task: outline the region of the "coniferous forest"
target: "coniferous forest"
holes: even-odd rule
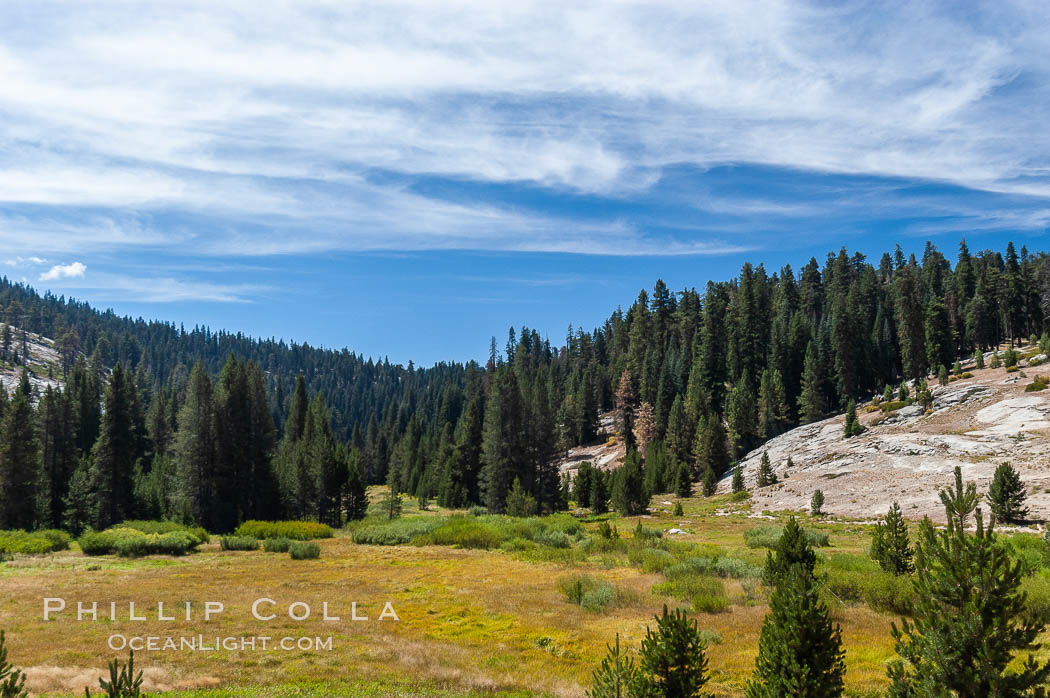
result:
[[[495,512],[506,511],[509,496],[530,496],[542,512],[565,507],[568,484],[559,479],[557,461],[569,447],[596,440],[602,413],[614,413],[627,445],[626,463],[608,485],[615,506],[632,509],[632,492],[680,491],[701,480],[705,489],[730,472],[731,463],[778,433],[846,409],[850,402],[906,380],[934,375],[974,352],[1043,332],[1050,309],[1050,256],[1013,247],[974,253],[961,243],[954,264],[929,242],[920,259],[890,250],[875,261],[843,250],[795,269],[745,264],[736,278],[674,292],[661,281],[593,330],[569,327],[562,344],[527,328],[511,329],[504,343],[492,338],[488,361],[408,367],[297,343],[118,316],[79,301],[39,294],[25,285],[0,280],[0,359],[9,366],[26,364],[27,332],[54,339],[60,366],[26,366],[18,389],[0,396],[0,529],[64,528],[75,533],[133,518],[191,521],[217,532],[230,531],[246,519],[313,519],[336,525],[365,512],[365,485],[381,483],[451,508],[480,504]],[[44,370],[65,387],[34,391],[27,372]]]

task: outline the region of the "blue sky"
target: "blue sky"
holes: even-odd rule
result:
[[[489,337],[526,323],[560,342],[569,323],[590,328],[661,276],[674,289],[732,277],[744,260],[796,267],[843,245],[874,256],[896,244],[918,253],[927,239],[952,254],[963,236],[973,249],[1001,248],[1009,238],[1040,251],[1050,216],[1050,45],[1045,40],[1050,11],[1045,3],[817,3],[732,1],[703,3],[517,2],[252,3],[158,2],[132,10],[123,2],[14,2],[0,8],[0,273],[125,313],[302,341],[420,364],[485,357]]]

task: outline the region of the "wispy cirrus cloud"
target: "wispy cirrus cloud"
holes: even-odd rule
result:
[[[705,169],[729,163],[830,173],[942,181],[966,188],[1046,200],[1050,195],[1050,135],[1044,127],[1050,96],[1050,52],[1042,35],[1050,9],[1012,1],[961,11],[952,3],[838,4],[725,0],[697,5],[674,3],[416,2],[268,5],[244,3],[159,2],[136,14],[117,1],[83,5],[69,0],[0,8],[0,200],[21,214],[0,214],[0,241],[29,248],[28,227],[44,235],[34,252],[63,253],[83,244],[113,251],[127,245],[214,255],[314,254],[323,251],[472,249],[607,254],[723,254],[763,244],[743,231],[766,221],[823,217],[851,209],[850,197],[826,198],[817,205],[769,191],[697,193],[690,214],[668,222],[640,216],[581,219],[576,210],[552,212],[477,196],[455,200],[410,186],[421,179],[533,186],[572,197],[595,195],[621,201],[645,199],[676,165]],[[374,171],[399,173],[399,181],[373,177]],[[83,240],[69,240],[73,228],[87,231]],[[913,215],[930,213],[911,201]]]

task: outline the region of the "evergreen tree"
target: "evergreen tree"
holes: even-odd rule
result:
[[[62,528],[75,536],[79,536],[84,530],[95,523],[97,519],[97,513],[96,509],[97,501],[91,488],[90,466],[85,457],[75,469],[70,479],[68,490],[63,502],[63,513]]]
[[[688,465],[683,461],[679,461],[676,469],[674,490],[677,496],[683,498],[688,498],[692,496],[692,474]]]
[[[777,479],[768,456],[768,452],[763,452],[757,476],[756,487],[765,487],[776,483]]]
[[[741,492],[745,490],[745,484],[742,466],[739,464],[733,469],[732,486],[732,491],[735,493]]]
[[[721,421],[715,413],[701,419],[700,423],[697,428],[693,454],[697,471],[702,473],[710,469],[716,477],[721,476],[728,468],[731,459],[727,447],[727,440]]]
[[[592,513],[597,514],[605,514],[608,510],[608,505],[609,495],[607,483],[608,478],[604,472],[599,469],[593,469],[590,479],[591,485],[591,489],[589,495],[589,500]]]
[[[855,402],[851,400],[848,404],[844,426],[844,435],[846,439],[863,433],[866,429],[860,423],[856,414],[856,407]]]
[[[707,669],[706,644],[701,635],[696,620],[690,618],[679,608],[670,613],[665,605],[662,615],[657,617],[657,627],[655,631],[647,627],[646,636],[642,642],[636,683],[638,695],[665,698],[691,698],[702,695],[701,690],[708,680]]]
[[[795,516],[791,516],[788,521],[780,537],[774,550],[767,553],[767,558],[762,580],[769,586],[775,587],[797,566],[806,574],[812,576],[816,561],[816,557],[805,531],[799,524]]]
[[[595,474],[595,469],[590,461],[585,461],[578,466],[576,476],[574,482],[574,498],[577,506],[584,507],[589,507],[591,503],[592,481]]]
[[[825,415],[826,405],[822,387],[824,380],[816,347],[811,341],[806,350],[802,381],[802,388],[799,400],[799,419],[805,425],[819,420]]]
[[[929,367],[943,367],[951,364],[954,357],[955,340],[952,335],[950,320],[947,309],[941,299],[935,296],[930,298],[926,308],[925,322],[926,362]]]
[[[38,411],[43,472],[47,490],[42,513],[52,528],[62,528],[64,502],[69,486],[70,479],[77,464],[73,405],[68,394],[55,390],[49,385],[41,399]]]
[[[762,374],[759,395],[759,422],[758,433],[761,439],[767,440],[781,433],[787,426],[789,422],[789,413],[784,383],[780,371],[776,369],[766,369]]]
[[[364,476],[361,470],[361,458],[360,451],[354,445],[345,459],[346,471],[345,508],[348,520],[360,520],[366,516],[369,503]]]
[[[656,423],[654,417],[652,406],[647,402],[642,402],[635,411],[633,426],[634,443],[640,453],[645,453],[649,445],[656,435]]]
[[[387,492],[382,503],[383,512],[385,513],[388,520],[392,520],[401,516],[402,508],[402,501],[400,493],[397,486],[395,474],[391,471],[388,475]]]
[[[775,584],[770,599],[770,610],[763,622],[754,676],[745,688],[747,698],[782,698],[788,696],[814,698],[835,698],[842,695],[844,688],[843,677],[845,672],[844,655],[839,628],[832,621],[825,603],[821,600],[817,581],[805,563],[796,563],[786,568]]]
[[[505,368],[493,379],[494,389],[487,399],[482,442],[480,483],[483,503],[492,513],[504,512],[507,495],[515,478],[524,474],[523,456],[528,450],[523,442],[524,434],[524,407],[520,390],[513,372]]]
[[[814,491],[811,500],[811,515],[815,517],[824,516],[823,507],[825,500],[822,490],[818,489]]]
[[[726,417],[733,456],[738,458],[744,455],[757,444],[759,431],[757,404],[750,386],[748,374],[745,372],[733,387],[727,397],[726,408]]]
[[[872,541],[870,549],[870,556],[879,563],[881,569],[898,576],[910,573],[913,569],[913,552],[911,548],[907,526],[897,502],[894,502],[885,517],[884,522],[876,523],[872,532]]]
[[[607,655],[592,674],[592,688],[587,694],[588,698],[632,698],[637,680],[638,670],[630,653],[626,648],[621,648],[619,634],[617,634],[615,645],[607,645]]]
[[[611,497],[614,508],[624,516],[632,516],[642,514],[647,510],[650,496],[645,487],[644,473],[642,469],[641,459],[637,451],[631,450],[627,454],[623,465],[614,472]]]
[[[693,435],[693,428],[690,424],[682,394],[678,394],[675,398],[670,412],[665,441],[666,449],[672,460],[689,460]]]
[[[8,650],[6,646],[6,637],[4,631],[0,630],[0,698],[28,698],[29,694],[25,687],[26,674],[12,665],[8,661]]]
[[[914,621],[902,619],[899,629],[895,623],[891,628],[899,658],[889,666],[890,696],[898,698],[925,696],[1040,696],[1050,678],[1050,663],[1037,663],[1031,654],[1041,647],[1036,641],[1047,621],[1028,606],[1026,594],[1021,589],[1024,573],[1021,561],[1013,562],[1006,547],[999,542],[992,523],[987,525],[978,506],[980,499],[973,482],[964,485],[959,467],[955,469],[955,489],[941,491],[940,497],[945,509],[947,526],[938,531],[928,519],[922,522],[917,540]],[[1017,652],[1028,652],[1028,658],[1010,668]],[[973,514],[977,530],[972,535],[966,530]]]
[[[507,496],[506,503],[506,511],[509,516],[516,517],[527,517],[536,515],[538,509],[536,500],[523,487],[519,478],[516,477]]]
[[[213,386],[201,362],[197,361],[190,375],[185,401],[178,415],[178,428],[175,445],[178,498],[180,502],[178,508],[184,511],[197,523],[207,528],[215,528],[213,519],[215,508],[211,484],[216,451],[213,410]]]
[[[1017,470],[1008,462],[1003,462],[995,470],[987,497],[990,509],[996,521],[1011,523],[1023,521],[1028,514],[1028,509],[1024,505],[1027,495],[1024,485]]]
[[[718,478],[709,464],[704,467],[701,479],[704,496],[710,497],[714,494],[717,488]]]
[[[5,406],[0,424],[0,503],[0,529],[33,529],[38,519],[37,503],[40,472],[40,455],[34,413],[30,400],[31,390],[27,372],[23,368],[19,386],[9,403]]]

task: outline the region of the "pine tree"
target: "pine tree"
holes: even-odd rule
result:
[[[47,489],[41,518],[50,522],[51,528],[61,528],[62,524],[64,505],[70,479],[77,464],[73,405],[68,394],[55,390],[49,385],[41,399],[38,411],[43,473]]]
[[[670,613],[665,605],[662,615],[657,617],[657,627],[655,631],[647,627],[646,636],[642,641],[636,686],[637,693],[643,696],[658,696],[662,698],[691,698],[702,695],[700,691],[708,681],[707,670],[706,644],[701,635],[696,620],[690,618],[679,608]]]
[[[574,499],[577,505],[581,507],[589,507],[591,503],[592,481],[595,474],[595,469],[590,461],[585,461],[578,466],[576,476],[573,483],[574,487]]]
[[[812,575],[816,561],[816,557],[805,531],[799,524],[795,516],[791,516],[788,521],[780,537],[774,550],[768,552],[765,568],[763,574],[763,582],[769,586],[774,587],[796,566],[801,567],[807,574]]]
[[[710,466],[706,465],[701,477],[702,487],[704,496],[710,497],[714,494],[717,488],[718,478]]]
[[[757,476],[757,487],[765,487],[776,483],[777,479],[768,456],[768,452],[763,452]]]
[[[402,510],[402,499],[396,481],[396,477],[392,470],[388,473],[387,492],[382,503],[383,512],[386,514],[388,521],[400,517]]]
[[[185,510],[195,522],[208,528],[214,528],[213,519],[214,506],[211,480],[214,469],[216,451],[213,410],[213,388],[202,362],[198,361],[191,372],[185,401],[178,414],[178,428],[175,445],[178,496],[181,502],[179,508]]]
[[[1024,505],[1027,495],[1024,485],[1017,470],[1008,462],[1003,462],[995,470],[987,497],[990,510],[996,521],[1011,523],[1021,522],[1029,514],[1028,509]]]
[[[6,646],[6,637],[4,631],[0,630],[0,698],[28,698],[28,691],[24,688],[26,677],[25,673],[8,663],[8,650]]]
[[[929,367],[940,367],[950,365],[954,356],[955,341],[952,335],[950,320],[946,306],[940,298],[933,296],[928,302],[925,314],[925,327],[926,361]]]
[[[744,455],[757,444],[759,431],[757,404],[751,389],[749,378],[746,371],[733,387],[727,397],[726,406],[726,418],[731,446],[732,454],[738,458]]]
[[[790,421],[785,388],[780,371],[776,369],[765,369],[762,374],[759,393],[759,420],[758,433],[762,440],[767,440],[781,433]]]
[[[856,414],[856,407],[855,402],[851,400],[848,404],[844,426],[844,435],[846,439],[861,434],[866,430],[864,426],[860,424]]]
[[[588,698],[632,698],[637,680],[638,669],[635,665],[634,660],[627,648],[621,648],[619,634],[617,634],[615,645],[607,645],[607,655],[592,674],[592,688],[587,694]]]
[[[527,517],[536,515],[538,507],[535,498],[530,495],[523,487],[519,478],[516,477],[507,496],[506,503],[506,512],[508,516],[517,517]]]
[[[913,552],[911,548],[907,526],[897,502],[894,502],[885,517],[884,522],[876,523],[872,532],[872,541],[870,549],[870,556],[879,563],[881,569],[898,576],[910,573],[913,569]]]
[[[824,381],[816,348],[813,342],[810,342],[806,350],[802,381],[802,389],[799,398],[799,419],[805,425],[819,420],[825,415],[826,405],[822,386]]]
[[[623,465],[614,472],[611,497],[614,508],[625,516],[633,516],[641,514],[647,510],[650,496],[645,487],[644,473],[642,469],[641,459],[637,451],[631,450],[627,454]]]
[[[0,425],[0,529],[32,529],[38,520],[37,499],[40,474],[40,455],[33,408],[30,402],[31,390],[27,372],[23,368],[19,387],[6,407]]]
[[[950,381],[948,369],[943,364],[938,367],[937,376],[939,385],[944,386],[948,385]]]
[[[843,676],[845,672],[844,655],[839,628],[832,622],[829,611],[820,596],[818,583],[805,563],[798,563],[787,567],[775,583],[770,599],[770,610],[763,622],[754,676],[744,689],[747,698],[782,698],[788,696],[804,696],[808,698],[835,698],[842,695],[844,688]]]
[[[364,476],[361,470],[361,457],[360,452],[355,445],[350,451],[345,460],[346,470],[345,508],[348,520],[360,520],[366,516],[369,504]]]
[[[975,364],[975,369],[984,369],[985,367],[984,352],[979,349],[974,351],[973,359]]]
[[[605,514],[608,510],[608,505],[609,495],[607,483],[608,478],[606,474],[599,469],[593,469],[589,479],[591,486],[589,494],[589,502],[593,514]]]
[[[899,658],[890,665],[888,673],[891,680],[889,695],[894,698],[926,696],[990,696],[1015,697],[1041,695],[1050,677],[1050,663],[1038,664],[1031,655],[1042,646],[1036,641],[1047,621],[1028,606],[1026,594],[1021,589],[1024,574],[1022,562],[1011,560],[1007,548],[998,541],[992,522],[987,525],[978,506],[980,499],[973,482],[964,486],[960,468],[955,469],[955,488],[939,492],[948,524],[938,531],[927,518],[920,526],[916,555],[914,622],[903,618],[899,628],[894,623],[891,630]],[[1018,652],[1029,652],[1027,659],[1009,668]],[[977,530],[971,535],[966,529],[973,514]]]
[[[823,507],[825,500],[822,490],[818,489],[814,491],[811,500],[811,515],[815,517],[824,516]]]
[[[633,432],[636,447],[640,453],[645,453],[649,444],[651,443],[656,433],[656,424],[654,418],[652,406],[647,402],[642,402],[636,410],[635,409]]]
[[[679,461],[676,469],[674,490],[677,496],[683,498],[688,498],[692,496],[692,474],[688,465],[683,461]]]
[[[738,464],[733,470],[732,485],[732,491],[735,493],[741,492],[745,490],[745,484],[742,465]]]
[[[630,372],[626,368],[620,376],[614,398],[614,402],[617,418],[617,427],[629,449],[632,445],[633,429],[632,418],[634,404],[636,397]]]
[[[727,447],[727,438],[721,422],[716,413],[702,418],[697,428],[693,454],[697,471],[703,473],[709,469],[717,476],[721,476],[728,468],[731,459]]]
[[[68,490],[63,503],[63,511],[62,528],[77,537],[86,529],[94,525],[97,520],[97,500],[91,486],[91,471],[88,459],[84,457],[75,469],[70,479]]]

